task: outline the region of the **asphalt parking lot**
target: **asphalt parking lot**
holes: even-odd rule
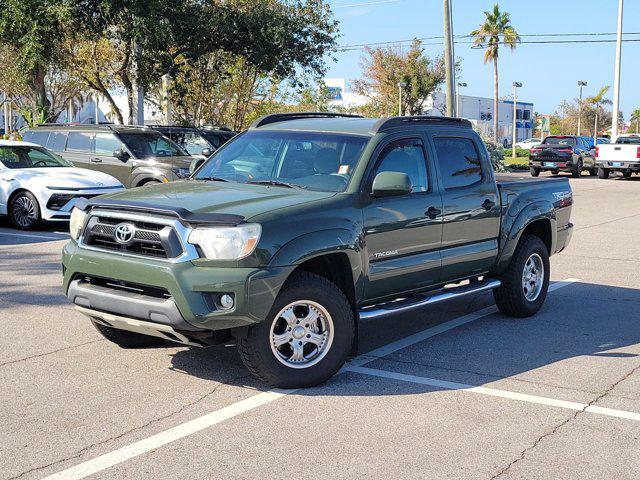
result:
[[[199,349],[168,345],[160,348],[123,350],[104,340],[81,314],[74,311],[60,293],[60,251],[67,236],[59,226],[19,235],[0,222],[0,320],[4,331],[0,343],[0,479],[72,478],[162,478],[175,479],[291,478],[638,479],[640,473],[640,178],[603,180],[587,177],[570,180],[574,191],[574,237],[567,251],[551,258],[553,289],[539,315],[520,321],[497,314],[489,294],[360,325],[360,356],[325,386],[292,392],[270,391],[247,373],[232,345]]]

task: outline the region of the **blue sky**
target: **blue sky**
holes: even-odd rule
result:
[[[553,113],[563,99],[578,98],[577,80],[586,80],[588,84],[584,91],[585,96],[592,94],[605,85],[612,86],[609,98],[613,98],[615,43],[599,44],[521,45],[513,52],[503,48],[499,62],[500,84],[500,95],[510,95],[514,79],[524,83],[518,99],[535,103],[535,111],[542,113]],[[340,24],[341,36],[337,42],[341,45],[364,44],[443,35],[442,0],[330,0],[335,15]],[[510,12],[513,25],[520,34],[616,32],[618,0],[539,0],[535,1],[513,0],[498,1],[501,9]],[[460,93],[493,97],[493,72],[490,66],[483,63],[483,51],[472,49],[470,45],[457,44],[454,51],[462,66],[462,78],[469,86]],[[621,108],[628,120],[631,109],[640,108],[640,89],[637,82],[640,77],[640,42],[622,43]],[[484,19],[483,10],[491,9],[495,1],[476,0],[453,0],[454,35],[464,35],[476,28]],[[361,51],[337,52],[337,62],[329,65],[328,77],[359,78]],[[624,32],[640,32],[640,10],[636,0],[625,0]],[[443,45],[425,45],[425,52],[431,56],[442,53]],[[640,35],[632,35],[627,38],[640,39]]]

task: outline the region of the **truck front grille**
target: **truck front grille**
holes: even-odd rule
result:
[[[169,299],[173,297],[165,288],[135,283],[83,274],[77,274],[73,279],[78,279],[84,283],[122,292],[131,293],[159,299]]]
[[[97,214],[90,217],[87,223],[84,234],[84,244],[99,249],[147,257],[163,259],[174,259],[183,254],[184,250],[176,232],[172,226],[161,223],[156,223],[128,218],[121,218]],[[125,226],[125,233],[117,233],[120,226]]]

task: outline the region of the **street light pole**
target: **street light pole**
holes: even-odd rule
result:
[[[614,142],[618,135],[618,118],[619,112],[620,90],[621,53],[622,43],[623,10],[623,0],[619,0],[617,31],[616,56],[615,63],[614,88],[611,137]]]
[[[517,133],[516,123],[517,95],[517,88],[522,87],[522,82],[513,82],[514,91],[513,112],[513,130],[512,151],[512,155],[515,159],[516,155],[516,151]]]
[[[455,93],[454,88],[454,84],[455,80],[454,75],[454,62],[452,26],[451,13],[451,0],[443,0],[444,14],[444,26],[445,60],[446,95],[446,112],[449,117],[455,116],[454,107],[455,107],[454,98]]]
[[[456,85],[456,96],[455,94],[456,100],[456,106],[455,110],[456,116],[461,117],[459,101],[460,96],[459,93],[459,88],[462,87],[467,87],[467,83],[463,82],[457,82]]]
[[[399,98],[398,96],[398,116],[403,116],[402,105],[402,88],[406,87],[408,83],[404,82],[397,82]]]
[[[581,134],[581,126],[582,106],[583,87],[588,85],[586,81],[579,80],[581,81],[578,81],[579,89],[579,113],[578,118],[577,135],[580,136]]]

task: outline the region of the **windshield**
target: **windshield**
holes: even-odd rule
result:
[[[215,149],[219,148],[227,141],[235,135],[230,132],[223,133],[219,132],[214,132],[203,130],[202,134],[207,140],[208,142],[212,144]]]
[[[150,131],[142,132],[119,132],[119,136],[136,158],[141,159],[152,157],[187,156],[186,152],[176,144],[159,133]]]
[[[558,144],[563,145],[576,146],[576,137],[553,136],[549,136],[544,139],[544,144]]]
[[[73,165],[59,156],[40,147],[22,146],[0,146],[0,162],[6,167],[12,169],[40,168],[61,167],[72,167]]]
[[[619,137],[616,142],[618,144],[640,144],[640,137],[634,137],[636,136],[632,137]]]
[[[261,182],[279,182],[312,190],[340,192],[345,190],[354,169],[368,140],[368,137],[312,132],[270,131],[250,131],[237,137],[216,153],[195,174],[195,179],[219,178],[244,183]]]

